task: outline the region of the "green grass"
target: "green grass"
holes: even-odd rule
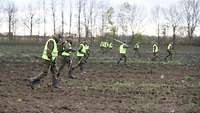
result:
[[[179,60],[165,61],[154,61],[146,60],[138,59],[134,60],[132,59],[128,59],[127,63],[130,64],[167,64],[178,65],[182,65],[187,63],[183,60]],[[112,63],[116,64],[118,59],[114,58],[107,58],[109,57],[105,58],[107,57],[102,58],[98,58],[93,57],[89,58],[90,62],[95,63]]]

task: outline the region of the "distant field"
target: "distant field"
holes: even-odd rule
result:
[[[3,59],[7,58],[14,59],[12,60],[18,59],[18,60],[22,58],[27,59],[40,58],[43,50],[44,44],[29,44],[21,43],[15,44],[16,43],[8,44],[7,44],[3,43],[5,44],[0,44],[0,58]],[[200,47],[196,46],[178,46],[175,52],[174,51],[175,57],[174,55],[175,60],[174,61],[189,63],[199,63],[200,61]],[[116,46],[114,48],[109,50],[104,54],[102,54],[102,52],[100,48],[96,46],[91,46],[91,56],[89,60],[90,61],[96,61],[94,62],[103,61],[107,61],[113,62],[117,60],[119,56],[118,51],[118,45],[114,45]],[[138,59],[134,54],[133,52],[133,48],[131,46],[128,50],[128,61],[131,62],[138,62],[138,63],[142,61],[144,64],[144,61],[148,61],[152,56],[152,47],[149,45],[141,45],[141,49],[140,50],[142,57]],[[163,61],[163,59],[166,55],[166,47],[162,47],[160,50],[160,60]],[[73,47],[76,48],[78,48],[78,46]]]

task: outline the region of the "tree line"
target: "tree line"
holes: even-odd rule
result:
[[[111,5],[104,1],[94,0],[43,0],[29,1],[29,3],[23,6],[24,10],[20,10],[21,6],[20,7],[16,5],[16,1],[8,0],[0,0],[0,28],[2,25],[2,23],[6,23],[8,31],[8,36],[15,35],[19,26],[24,26],[24,32],[28,30],[31,37],[34,31],[38,33],[33,35],[41,35],[46,36],[47,32],[48,24],[51,23],[52,35],[58,32],[69,35],[76,34],[80,42],[82,36],[86,38],[92,37],[101,36],[103,37],[106,33],[110,33],[114,37],[118,35],[126,35],[131,32],[132,37],[134,37],[135,33],[141,32],[142,27],[148,22],[152,22],[156,27],[155,31],[157,32],[157,41],[160,42],[160,36],[166,36],[167,34],[167,31],[172,30],[172,34],[168,34],[173,37],[173,42],[175,45],[176,41],[177,33],[180,32],[179,35],[185,36],[191,41],[193,38],[196,30],[200,24],[200,0],[182,0],[178,1],[171,5],[166,7],[158,6],[154,6],[151,10],[150,19],[145,15],[146,9],[143,7],[134,3],[124,2],[120,4],[115,8]]]

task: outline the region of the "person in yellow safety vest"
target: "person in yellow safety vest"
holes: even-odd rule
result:
[[[104,55],[105,52],[105,42],[101,42],[100,45],[101,50]]]
[[[112,49],[113,45],[112,47],[112,43],[111,41],[108,45],[108,48],[111,49]]]
[[[88,44],[87,43],[86,41],[84,44],[86,50],[85,57],[85,62],[86,64],[89,57],[90,53],[90,48]]]
[[[104,42],[104,48],[107,48],[108,46],[108,42],[106,42],[108,41]]]
[[[47,76],[49,68],[50,68],[50,70],[53,76],[52,79],[52,84],[53,88],[60,88],[59,85],[59,83],[57,73],[58,71],[55,64],[56,57],[58,56],[58,49],[57,44],[62,37],[61,35],[56,36],[52,36],[54,37],[49,39],[48,40],[45,45],[42,56],[43,62],[43,69],[41,73],[37,76],[30,78],[30,85],[33,90],[34,88],[34,86],[38,83],[40,83],[40,80],[46,76]]]
[[[140,46],[138,42],[136,42],[134,46],[134,53],[136,56],[137,54],[140,59],[141,56],[139,50]]]
[[[100,42],[100,47],[102,48],[104,43],[105,42]]]
[[[120,64],[120,62],[123,58],[124,60],[124,62],[126,65],[127,57],[126,57],[128,45],[125,44],[125,41],[124,43],[120,45],[119,49],[120,57],[117,63],[118,64]]]
[[[172,48],[172,43],[169,43],[167,49],[168,54],[165,58],[166,61],[169,56],[170,60],[172,60],[172,52],[173,46]]]
[[[79,67],[80,67],[81,75],[85,73],[87,73],[83,71],[84,60],[86,52],[86,49],[83,43],[81,43],[77,52],[77,54],[78,64],[74,67],[72,67],[72,71],[73,70]]]
[[[58,70],[58,75],[59,77],[60,73],[66,64],[68,64],[68,74],[69,78],[73,79],[76,77],[72,76],[72,68],[71,70],[72,66],[71,53],[76,51],[73,49],[72,48],[72,41],[71,40],[67,40],[66,42],[65,40],[62,44],[62,50],[61,54],[62,58],[61,61],[61,65]]]
[[[155,42],[153,45],[153,56],[151,60],[154,61],[159,57],[158,52],[159,54],[159,48],[157,44]]]

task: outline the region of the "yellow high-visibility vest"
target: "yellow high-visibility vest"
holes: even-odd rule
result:
[[[169,44],[167,49],[170,50],[172,49],[172,44],[171,43]]]
[[[88,49],[89,51],[89,45],[85,45],[86,52]]]
[[[158,46],[156,45],[158,44],[153,44],[153,53],[157,53],[159,50]]]
[[[119,50],[120,54],[126,54],[127,50],[128,49],[124,47],[125,45],[126,44],[122,44],[122,46],[121,44]]]
[[[71,54],[71,52],[69,52],[63,51],[62,54],[62,56],[70,56]],[[70,43],[68,43],[69,47],[70,50],[72,48]]]
[[[139,45],[140,44],[136,43],[134,48],[139,49]]]
[[[77,56],[83,57],[84,56],[86,52],[86,48],[85,48],[84,44],[80,44],[80,46],[82,46],[81,52],[77,51]]]
[[[42,56],[42,59],[47,60],[55,60],[55,59],[58,55],[58,50],[56,41],[54,39],[50,39],[46,42]],[[53,58],[49,59],[47,54],[48,46],[49,41],[53,41],[54,45],[54,47],[51,54],[52,57]]]
[[[113,47],[111,42],[109,45],[109,48],[112,48]]]
[[[101,42],[100,45],[100,47],[103,47],[104,42]]]

